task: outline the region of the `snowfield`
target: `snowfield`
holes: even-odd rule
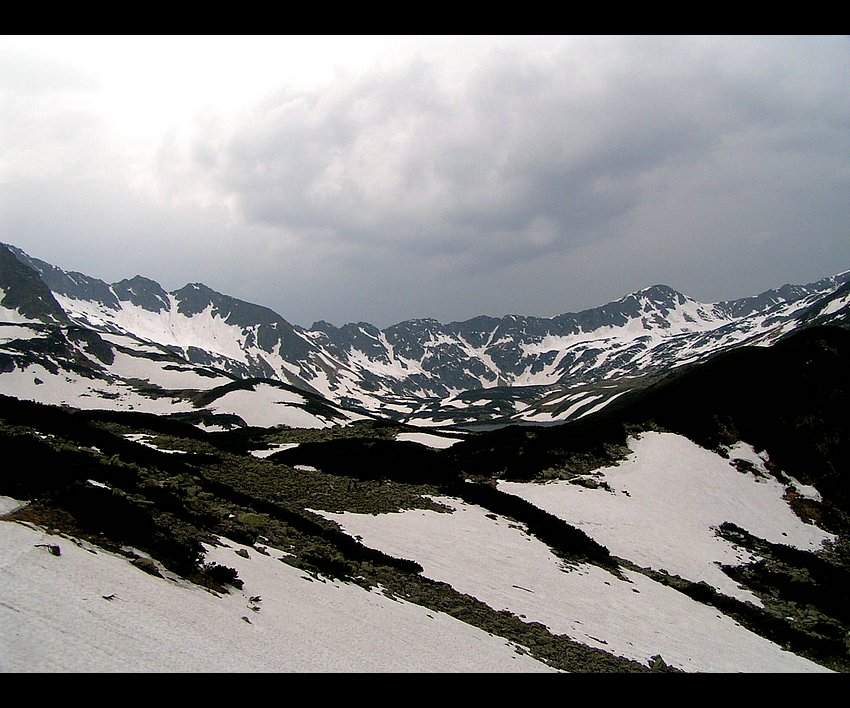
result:
[[[521,652],[516,645],[440,613],[344,583],[311,576],[281,561],[284,552],[267,548],[268,556],[222,538],[223,545],[210,549],[206,560],[237,568],[245,589],[220,596],[179,580],[155,578],[132,566],[127,559],[18,523],[0,522],[0,672],[536,672],[553,670]],[[38,543],[60,545],[61,555],[56,557]],[[3,497],[0,512],[11,510],[17,503]],[[235,554],[238,549],[250,554],[247,559]]]
[[[261,427],[273,427],[283,425],[295,428],[323,428],[332,427],[343,421],[328,418],[308,412],[305,407],[308,402],[302,395],[264,383],[257,383],[249,390],[237,390],[229,392],[209,405],[207,409],[218,414],[228,413],[238,415],[247,425]],[[344,422],[368,419],[365,415],[339,410],[340,416],[345,416]]]
[[[600,470],[597,479],[611,487],[591,489],[565,482],[534,484],[499,482],[499,489],[515,495],[585,531],[614,554],[643,566],[677,575],[695,582],[703,580],[725,594],[762,606],[758,598],[740,587],[720,569],[719,564],[736,565],[752,560],[752,556],[717,536],[714,529],[730,521],[762,539],[814,551],[834,536],[798,518],[782,498],[786,488],[766,472],[763,459],[749,446],[742,443],[731,449],[729,461],[677,434],[647,432],[629,442],[632,455],[620,465]],[[753,464],[764,477],[738,471],[730,461],[741,458]]]
[[[17,311],[11,311],[4,308],[0,307],[0,344],[4,344],[8,342],[19,340],[39,339],[46,337],[46,332],[34,328],[25,324],[10,324],[2,321],[6,319],[3,314],[11,312],[18,314]]]
[[[187,401],[171,396],[152,398],[142,395],[121,379],[111,382],[100,379],[90,379],[71,372],[59,371],[56,375],[39,364],[30,364],[25,369],[17,368],[12,371],[0,373],[0,393],[24,400],[30,400],[45,404],[69,406],[80,409],[116,410],[121,411],[133,410],[161,414],[193,411],[194,407]]]
[[[450,447],[462,439],[455,437],[454,438],[427,433],[409,432],[411,433],[400,433],[394,438],[398,441],[412,441],[430,447],[437,449],[444,449]]]
[[[436,499],[454,510],[449,514],[418,510],[382,515],[319,512],[370,547],[421,563],[425,576],[449,584],[499,610],[506,609],[529,621],[543,622],[555,634],[565,634],[578,641],[647,664],[654,655],[661,654],[667,664],[691,672],[819,672],[828,670],[749,631],[727,616],[641,574],[625,570],[623,580],[592,564],[568,566],[521,525],[454,498]],[[774,479],[740,472],[727,460],[677,435],[647,432],[629,443],[634,454],[621,465],[601,471],[611,490],[589,489],[564,482],[545,484],[500,482],[499,489],[522,497],[578,527],[609,548],[614,555],[697,582],[704,580],[727,594],[760,605],[756,597],[740,587],[720,570],[718,563],[736,564],[750,560],[750,555],[717,537],[712,529],[728,520],[767,540],[813,550],[832,537],[815,526],[799,521],[782,498],[785,488]],[[731,458],[746,459],[764,471],[764,460],[743,444],[733,447]]]
[[[111,372],[122,378],[146,380],[155,385],[168,390],[194,389],[199,390],[206,390],[231,383],[232,379],[219,374],[207,376],[197,373],[203,370],[199,367],[181,366],[152,360],[143,356],[132,356],[121,351],[116,351],[114,361],[109,368]]]
[[[718,611],[637,573],[625,572],[625,581],[593,565],[566,566],[543,544],[528,534],[521,526],[500,517],[490,518],[483,509],[444,497],[437,500],[454,508],[452,515],[423,510],[381,515],[322,513],[327,518],[337,521],[349,534],[362,537],[364,544],[395,556],[413,559],[423,566],[425,576],[449,584],[498,610],[506,609],[529,621],[543,622],[554,634],[565,634],[578,641],[649,665],[652,656],[660,654],[667,664],[690,672],[818,672],[827,670],[810,661],[790,653],[740,626]]]

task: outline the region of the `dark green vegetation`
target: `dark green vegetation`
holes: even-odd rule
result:
[[[505,611],[496,611],[476,599],[422,576],[419,564],[366,547],[308,508],[379,513],[409,508],[446,509],[425,496],[442,493],[440,484],[304,470],[247,454],[247,450],[313,438],[319,435],[369,444],[386,442],[402,428],[392,424],[368,422],[327,431],[245,429],[211,434],[177,421],[145,414],[75,411],[0,397],[0,441],[6,461],[0,480],[0,494],[32,501],[12,516],[126,555],[131,560],[149,554],[169,570],[220,593],[242,582],[229,567],[204,564],[201,544],[214,544],[221,535],[261,550],[267,545],[291,553],[284,560],[312,575],[332,577],[370,587],[381,586],[386,593],[439,611],[528,647],[532,654],[556,667],[573,671],[602,672],[647,671],[648,667],[584,646]],[[145,432],[159,450],[125,438]],[[413,454],[409,444],[397,443],[402,451]],[[430,461],[430,450],[417,446]],[[180,450],[183,454],[166,453],[166,449]]]
[[[723,611],[754,631],[836,670],[850,670],[850,618],[847,613],[850,572],[850,415],[846,412],[850,394],[850,330],[834,327],[818,327],[801,331],[768,348],[744,348],[719,354],[703,364],[679,370],[646,389],[625,395],[598,414],[566,425],[547,428],[512,428],[479,436],[453,446],[448,452],[459,469],[480,479],[542,480],[556,478],[587,482],[578,476],[623,459],[629,434],[646,430],[662,430],[684,435],[698,444],[726,455],[724,446],[742,440],[769,454],[771,473],[787,485],[786,474],[817,488],[823,501],[816,502],[797,496],[789,486],[786,498],[798,515],[836,534],[839,540],[826,552],[817,556],[731,532],[728,526],[719,531],[725,538],[763,557],[762,561],[724,571],[756,593],[766,604],[764,611],[720,595],[710,587],[646,570],[646,574]]]
[[[775,466],[804,483],[816,486],[826,501],[818,508],[823,523],[836,533],[850,529],[850,415],[846,415],[850,392],[850,330],[830,326],[803,330],[769,348],[741,348],[719,354],[703,364],[678,370],[648,388],[625,395],[597,414],[565,425],[541,428],[513,427],[477,436],[451,447],[448,455],[463,474],[480,478],[524,480],[569,479],[623,459],[629,434],[643,430],[662,430],[682,434],[706,448],[723,452],[723,446],[742,440],[767,453]]]
[[[515,427],[473,435],[442,452],[394,439],[404,426],[377,420],[323,430],[241,428],[221,433],[207,433],[179,419],[135,413],[73,411],[0,397],[0,440],[5,460],[0,480],[0,494],[32,501],[15,516],[132,556],[137,552],[151,555],[171,571],[218,591],[240,581],[227,568],[204,566],[201,546],[224,536],[257,548],[273,546],[289,553],[284,561],[309,572],[384,589],[389,593],[439,611],[529,647],[533,654],[557,667],[574,671],[639,671],[648,668],[551,634],[544,626],[494,609],[445,585],[423,577],[417,564],[367,547],[309,509],[379,513],[416,508],[447,511],[430,496],[453,496],[519,522],[567,563],[591,562],[617,575],[621,567],[635,569],[725,613],[755,632],[831,668],[848,671],[848,585],[850,562],[850,485],[848,481],[850,418],[844,411],[850,389],[850,331],[819,327],[799,333],[770,348],[737,350],[716,356],[705,364],[676,372],[644,390],[624,396],[601,413],[566,425],[541,428]],[[778,480],[788,474],[819,489],[823,502],[788,497],[797,512],[840,536],[830,551],[817,555],[767,543],[727,524],[718,531],[728,540],[759,555],[763,560],[725,571],[764,598],[764,609],[723,596],[707,585],[635,567],[566,522],[496,488],[496,479],[539,481],[557,478],[593,485],[593,471],[624,459],[629,435],[645,430],[674,431],[718,452],[740,439],[769,454]],[[297,442],[300,446],[259,459],[249,452]],[[157,450],[124,437],[145,432]]]

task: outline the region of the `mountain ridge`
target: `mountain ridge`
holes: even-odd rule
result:
[[[482,316],[444,324],[433,318],[410,319],[382,329],[363,321],[338,327],[319,319],[309,330],[289,322],[272,309],[220,293],[199,282],[168,292],[154,281],[139,275],[110,284],[80,273],[68,272],[4,244],[2,249],[38,273],[60,312],[76,325],[101,333],[121,334],[160,346],[194,365],[218,368],[238,378],[274,379],[324,397],[338,405],[425,425],[562,421],[589,412],[575,397],[591,389],[598,407],[621,392],[620,384],[658,375],[673,367],[695,362],[729,347],[769,343],[803,325],[801,313],[850,282],[848,271],[805,285],[785,285],[755,296],[717,303],[701,303],[664,284],[654,284],[597,307],[547,318],[526,315]],[[496,404],[486,391],[512,389],[511,395]],[[808,324],[842,312],[846,304],[817,318],[810,312]],[[553,401],[565,392],[570,400]]]
[[[569,310],[549,317],[523,313],[507,313],[501,316],[481,314],[464,319],[443,321],[433,317],[409,318],[380,328],[364,320],[353,321],[338,325],[323,319],[316,320],[308,327],[291,325],[303,331],[324,330],[342,330],[365,326],[381,331],[391,330],[407,323],[425,323],[443,328],[465,328],[473,323],[479,324],[483,321],[492,324],[514,321],[551,322],[572,318],[587,317],[592,313],[609,310],[616,305],[632,301],[642,296],[652,299],[651,295],[660,295],[662,300],[677,299],[681,302],[692,301],[706,307],[715,307],[730,314],[751,313],[779,303],[797,300],[814,290],[825,290],[830,283],[839,285],[850,281],[850,268],[805,284],[786,283],[757,294],[739,298],[702,303],[664,283],[657,283],[625,294],[607,303],[579,310]],[[158,282],[140,274],[110,283],[77,271],[66,271],[43,260],[31,256],[13,244],[0,242],[0,246],[12,252],[17,258],[37,271],[51,290],[80,299],[97,299],[91,291],[105,293],[99,301],[117,306],[121,298],[105,296],[106,291],[119,287],[126,292],[135,283],[143,284],[163,295],[199,290],[232,302],[251,306],[271,313],[275,319],[286,321],[280,314],[268,307],[219,292],[199,281],[189,282],[180,288],[167,292]]]

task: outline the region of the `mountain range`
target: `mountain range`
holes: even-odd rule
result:
[[[336,327],[321,320],[308,329],[291,324],[272,310],[216,292],[196,282],[169,293],[152,280],[139,276],[111,284],[34,259],[13,246],[0,245],[0,316],[17,326],[0,350],[0,367],[7,371],[38,364],[51,371],[52,363],[73,362],[73,373],[98,382],[86,395],[108,401],[103,405],[156,410],[156,404],[143,401],[196,387],[191,381],[165,386],[148,376],[135,377],[115,362],[116,353],[168,363],[172,371],[205,372],[218,385],[255,378],[283,384],[357,414],[373,414],[419,425],[492,425],[564,422],[601,409],[629,389],[640,387],[675,368],[698,362],[722,350],[745,345],[766,345],[801,327],[846,321],[850,271],[805,285],[788,285],[740,300],[709,304],[700,303],[666,286],[655,285],[597,308],[550,318],[510,315],[500,318],[483,316],[444,325],[432,319],[407,320],[382,330],[365,322]],[[26,330],[25,341],[36,335],[52,348],[36,357],[33,346],[17,346],[15,337]]]
[[[192,284],[170,293],[142,276],[111,284],[60,268],[0,245],[0,442],[5,460],[0,485],[0,671],[352,671],[817,672],[850,670],[850,416],[849,272],[724,303],[701,303],[659,284],[591,310],[554,317],[479,317],[457,324],[415,319],[381,330],[366,323],[297,327],[271,310]]]

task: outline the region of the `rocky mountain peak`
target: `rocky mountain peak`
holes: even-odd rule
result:
[[[682,304],[689,298],[667,285],[661,284],[657,284],[637,291],[631,296],[660,304]]]
[[[171,306],[168,295],[157,282],[139,275],[129,279],[123,280],[113,284],[113,290],[121,301],[129,301],[142,308],[153,312],[167,311]]]
[[[33,267],[21,261],[14,252],[3,244],[0,248],[0,289],[3,293],[0,305],[5,308],[16,311],[26,318],[47,323],[64,324],[68,322],[67,315],[59,304],[50,290]]]
[[[364,321],[337,326],[320,319],[307,329],[291,325],[272,309],[224,295],[197,281],[167,294],[158,283],[140,275],[109,285],[83,274],[69,273],[8,247],[4,253],[29,273],[33,288],[41,287],[45,308],[56,293],[54,316],[61,317],[63,307],[73,322],[97,331],[122,332],[164,346],[196,365],[219,367],[235,376],[273,378],[320,393],[335,402],[404,419],[442,420],[447,411],[435,409],[443,398],[465,394],[464,403],[449,410],[456,420],[463,414],[480,421],[506,416],[511,420],[553,421],[552,416],[573,416],[582,411],[581,401],[599,406],[599,394],[563,394],[563,389],[598,385],[628,377],[655,376],[685,362],[701,360],[716,352],[746,344],[767,344],[817,318],[841,321],[849,301],[841,294],[815,311],[809,308],[837,291],[850,276],[833,276],[806,286],[787,286],[733,303],[703,304],[662,283],[653,285],[601,306],[550,318],[518,315],[483,316],[444,325],[434,318],[410,319],[382,330]],[[125,312],[129,302],[148,311],[142,331],[134,314]],[[5,304],[15,299],[7,277],[0,282]],[[619,394],[609,384],[605,398]],[[544,408],[533,408],[526,404],[539,401]],[[548,399],[542,387],[554,387]],[[485,391],[495,392],[484,402]]]

